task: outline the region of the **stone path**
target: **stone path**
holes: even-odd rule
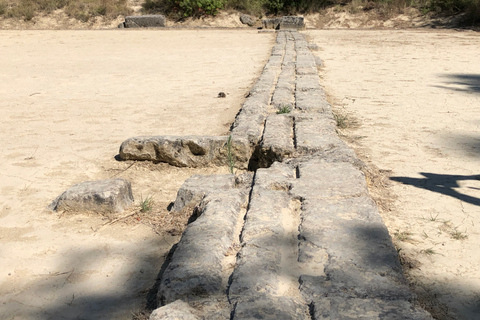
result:
[[[334,117],[321,86],[317,71],[318,64],[302,34],[295,31],[280,31],[271,57],[238,115],[231,131],[231,154],[237,167],[252,169],[244,175],[194,176],[187,180],[178,193],[173,210],[193,208],[192,220],[160,274],[158,296],[159,307],[149,319],[432,319],[430,315],[415,304],[415,297],[406,284],[395,248],[374,203],[368,193],[364,175],[359,169],[360,163],[354,154],[336,134]],[[122,144],[120,156],[125,159],[161,161],[181,166],[201,166],[209,163],[228,164],[227,137],[159,137],[133,137]],[[287,107],[291,112],[278,114],[278,110],[286,111]]]

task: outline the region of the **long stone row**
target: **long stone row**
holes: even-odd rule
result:
[[[157,296],[159,308],[152,313],[150,319],[369,319],[432,319],[428,313],[416,305],[415,297],[406,284],[396,250],[374,203],[369,195],[364,175],[359,169],[359,161],[353,152],[336,134],[334,117],[321,86],[317,71],[318,64],[302,34],[294,31],[283,31],[277,33],[277,42],[272,50],[272,55],[234,122],[230,140],[236,160],[253,170],[242,175],[194,176],[188,179],[179,191],[172,210],[192,210],[192,219],[160,276],[160,284]],[[226,147],[229,137],[214,137],[210,145],[206,137],[141,137],[128,140],[122,144],[121,155],[128,160],[140,152],[142,160],[163,161],[187,154],[184,165],[204,165],[207,157],[216,163],[226,164]]]

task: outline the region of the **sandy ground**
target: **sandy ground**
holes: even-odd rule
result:
[[[159,212],[166,214],[166,206],[175,199],[177,189],[191,174],[226,173],[227,168],[181,169],[143,163],[117,162],[114,158],[122,141],[132,136],[164,134],[177,135],[219,135],[227,132],[249,89],[259,75],[269,55],[274,39],[274,34],[259,34],[255,31],[198,31],[113,30],[109,31],[0,31],[0,143],[2,151],[0,163],[0,319],[131,319],[131,313],[142,307],[160,269],[165,255],[178,238],[167,233],[156,233],[141,219],[136,223],[119,222],[94,231],[106,221],[100,217],[84,215],[63,215],[46,211],[46,206],[69,186],[84,181],[115,177],[127,178],[131,181],[137,205],[140,199],[153,195]],[[226,93],[226,98],[216,98],[221,91]]]
[[[407,273],[420,298],[439,319],[479,319],[480,311],[480,54],[480,34],[475,32],[394,30],[380,31],[306,31],[321,49],[316,53],[324,60],[325,66],[320,72],[325,87],[338,113],[346,117],[350,127],[341,132],[364,161],[370,165],[372,192],[383,209],[382,215],[407,266]]]

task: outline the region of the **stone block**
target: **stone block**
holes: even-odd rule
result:
[[[298,167],[299,178],[293,181],[291,190],[290,191],[293,196],[304,199],[324,199],[331,198],[336,199],[348,197],[356,197],[368,194],[367,187],[364,174],[349,163],[342,162],[338,163],[329,163],[314,159],[301,163]]]
[[[290,297],[263,297],[252,300],[242,301],[237,304],[233,313],[233,319],[244,320],[253,320],[257,319],[274,320],[310,320],[311,318],[309,314],[308,307],[301,301],[299,301]]]
[[[238,239],[239,227],[237,226],[247,202],[248,191],[239,189],[230,189],[232,190],[221,191],[206,197],[199,206],[201,214],[195,221],[189,224],[175,250],[170,261],[161,278],[159,290],[157,298],[160,305],[164,305],[179,299],[190,302],[226,294],[229,273],[225,270],[226,258]]]
[[[156,309],[150,314],[149,320],[200,320],[201,318],[195,315],[196,310],[189,306],[189,304],[180,300],[175,301],[162,307]]]
[[[193,175],[184,182],[179,190],[178,190],[176,199],[171,210],[176,212],[180,211],[185,207],[190,207],[198,205],[206,195],[222,190],[226,190],[234,188],[236,184],[235,181],[235,177],[232,173],[227,175]]]
[[[112,180],[89,181],[77,184],[69,188],[59,196],[49,205],[49,209],[56,211],[65,211],[80,212],[84,211],[105,214],[118,213],[129,207],[134,202],[130,182],[123,179],[110,179]]]
[[[312,302],[313,319],[320,320],[346,319],[367,320],[375,319],[384,320],[433,320],[430,314],[407,301],[399,300],[389,301],[385,301],[378,299],[350,299],[338,297],[326,297]]]
[[[245,24],[251,27],[255,26],[256,22],[257,19],[253,16],[245,14],[240,15],[240,18],[239,18],[242,24]]]
[[[279,29],[284,30],[304,30],[305,28],[304,17],[300,16],[283,16],[280,22]]]
[[[281,18],[275,18],[271,19],[263,19],[262,22],[264,28],[267,29],[278,29],[280,28]]]
[[[258,166],[262,168],[268,167],[276,161],[282,161],[287,158],[293,156],[295,151],[293,137],[293,118],[287,114],[280,114],[268,116],[265,124],[265,128],[261,144],[260,145],[258,156]]]
[[[166,20],[165,16],[161,15],[143,15],[141,16],[129,16],[125,17],[125,28],[129,28],[150,27],[165,27],[166,21]]]

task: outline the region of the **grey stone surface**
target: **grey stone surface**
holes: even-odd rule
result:
[[[262,168],[268,167],[276,161],[282,161],[288,157],[292,157],[295,151],[293,140],[293,118],[288,114],[277,114],[268,116],[266,122],[262,141],[260,145],[258,157],[258,166]]]
[[[340,199],[346,197],[356,197],[368,194],[365,178],[364,174],[349,163],[329,163],[314,159],[300,164],[298,168],[299,178],[294,181],[290,191],[293,196],[304,199],[327,199],[325,198]]]
[[[313,319],[318,320],[331,320],[335,319],[352,320],[369,320],[373,319],[386,320],[434,320],[429,314],[420,308],[416,307],[410,302],[401,300],[385,301],[378,299],[349,299],[337,297],[327,297],[313,301],[312,305]]]
[[[217,192],[220,190],[225,190],[234,188],[236,186],[235,177],[232,173],[227,175],[196,175],[192,176],[186,180],[178,191],[176,199],[172,208],[172,211],[178,212],[186,207],[190,208],[199,204],[206,195]]]
[[[125,28],[129,28],[150,27],[165,27],[166,20],[165,16],[161,15],[143,15],[139,16],[129,16],[125,17]]]
[[[77,212],[84,211],[107,214],[122,212],[132,204],[134,200],[132,194],[131,185],[129,181],[122,179],[108,179],[110,180],[90,181],[77,184],[68,189],[59,196],[49,205],[49,209],[56,211],[68,211]]]
[[[216,165],[227,165],[227,143],[228,137],[224,136],[187,136],[183,137],[177,136],[154,136],[152,137],[137,137],[131,138],[123,142],[120,148],[119,155],[122,160],[147,160],[155,162],[164,162],[174,166],[183,167],[198,167]],[[250,147],[238,141],[233,145],[232,152],[235,158],[235,162],[240,165],[248,161],[250,154]]]
[[[315,115],[299,115],[295,116],[295,132],[296,146],[297,150],[300,154],[313,155],[330,162],[345,162],[356,163],[357,159],[352,149],[347,146],[344,141],[339,138],[336,132],[336,122],[331,118],[331,113],[327,113]]]
[[[281,19],[279,28],[283,30],[301,30],[305,29],[304,17],[300,16],[285,16],[281,18]]]
[[[281,21],[281,18],[275,18],[271,19],[263,19],[262,22],[264,28],[267,29],[279,29]]]
[[[305,261],[317,255],[314,251],[325,252],[328,257],[328,261],[324,261],[324,269],[317,275],[310,273],[301,277],[302,290],[308,297],[339,296],[350,298],[376,298],[388,300],[396,300],[401,299],[411,301],[414,297],[406,285],[397,253],[394,247],[389,234],[372,200],[366,196],[332,200],[305,200],[302,205],[302,221],[300,227],[300,239],[314,246],[302,254],[300,259]]]
[[[331,112],[332,109],[330,104],[328,103],[327,99],[323,90],[314,90],[306,91],[296,90],[295,95],[296,108],[300,111],[310,113],[325,113],[327,117],[333,119],[333,115]]]
[[[189,304],[180,300],[176,300],[170,304],[156,309],[152,313],[149,318],[149,320],[200,320],[202,319],[194,314],[196,310],[190,307]]]
[[[240,15],[240,20],[242,24],[245,24],[251,27],[255,26],[257,20],[256,17],[249,15],[245,14],[241,14],[243,15]]]
[[[246,207],[248,192],[244,189],[230,189],[207,196],[200,205],[201,215],[193,222],[189,224],[176,248],[171,260],[162,276],[157,297],[159,305],[165,305],[179,299],[186,301],[195,301],[220,296],[226,297],[228,277],[230,273],[225,270],[225,258],[232,253],[232,249],[236,241],[238,241],[237,226],[242,210]]]
[[[289,297],[284,297],[281,296],[277,297],[267,297],[257,298],[254,300],[239,302],[236,306],[233,315],[233,319],[244,320],[264,319],[267,320],[310,320],[311,318],[305,304],[301,301],[298,301]]]

